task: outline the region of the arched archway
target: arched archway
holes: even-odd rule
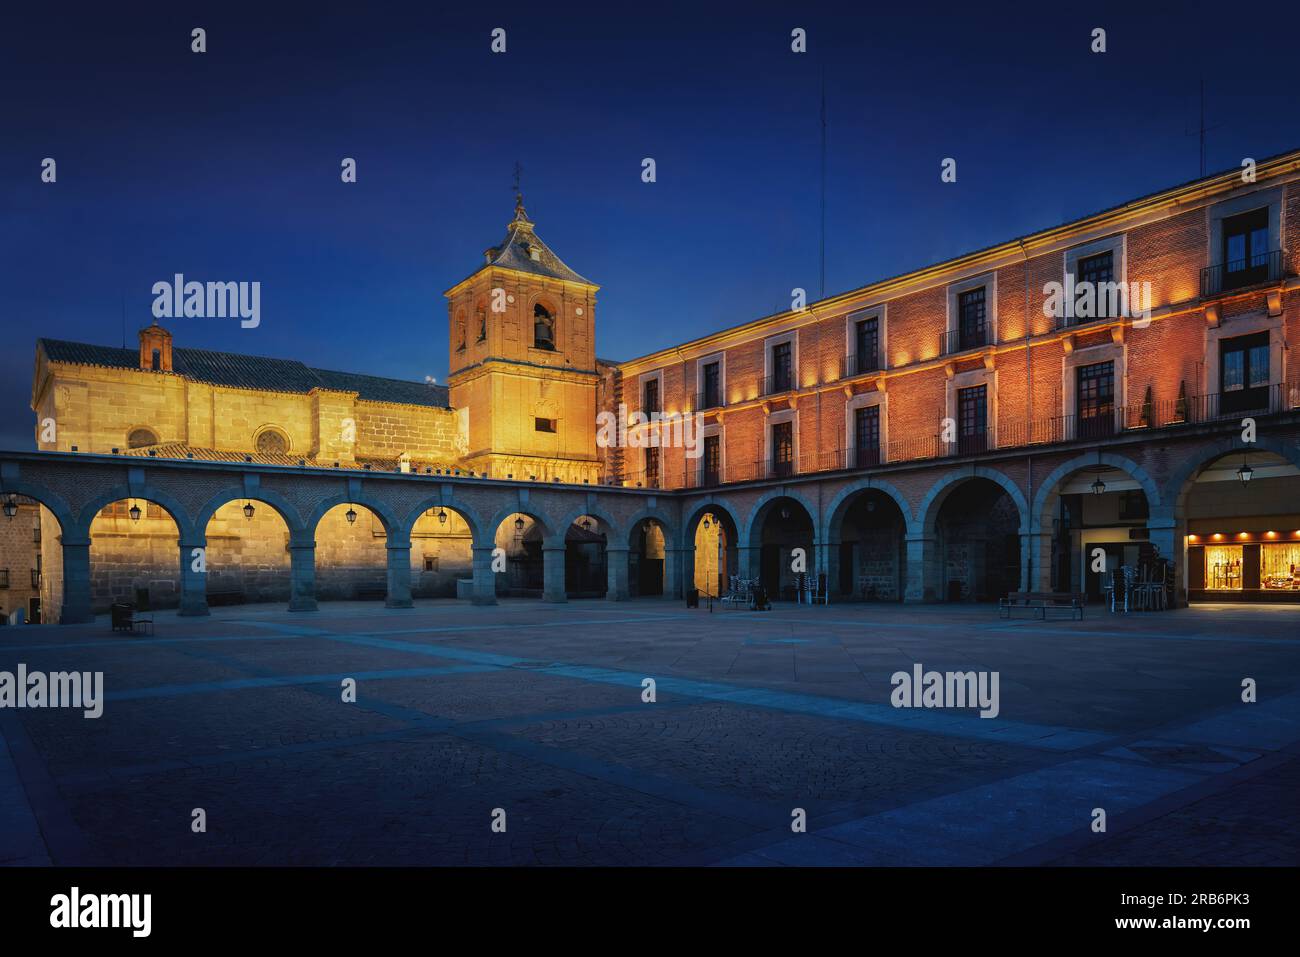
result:
[[[410,544],[411,590],[413,598],[436,598],[459,597],[458,582],[473,580],[473,547],[478,535],[478,520],[472,513],[457,506],[444,505],[439,501],[414,514],[406,534]]]
[[[671,539],[666,525],[658,518],[646,517],[634,521],[629,536],[629,591],[633,597],[664,596],[667,592],[668,543]]]
[[[266,602],[288,602],[291,594],[291,560],[289,546],[293,530],[280,508],[261,498],[234,497],[210,508],[205,507],[202,528],[205,541],[205,595],[208,606]]]
[[[1039,550],[1032,558],[1038,581],[1054,592],[1085,593],[1093,602],[1102,599],[1108,578],[1115,568],[1129,566],[1155,572],[1160,555],[1149,531],[1150,516],[1162,506],[1159,487],[1145,470],[1125,456],[1102,452],[1087,453],[1061,464],[1044,478],[1035,497],[1031,518],[1036,535],[1030,535],[1031,546]]]
[[[177,608],[181,606],[184,556],[182,546],[194,540],[183,513],[173,504],[170,508],[156,500],[157,496],[129,495],[106,502],[96,501],[93,514],[84,506],[79,517],[86,526],[89,540],[90,586],[91,609],[95,613],[107,612],[115,601],[142,608],[159,609]]]
[[[683,524],[683,580],[687,589],[696,589],[702,597],[719,597],[728,592],[730,578],[739,575],[739,536],[737,523],[731,506],[719,501],[698,505]]]
[[[765,589],[770,600],[795,600],[798,583],[804,575],[826,575],[827,569],[818,563],[815,520],[812,510],[798,497],[788,494],[779,494],[768,498],[755,509],[751,521],[748,543],[752,557],[757,552],[757,568],[751,571]]]
[[[389,596],[388,559],[389,532],[393,521],[367,503],[345,499],[327,507],[318,507],[313,524],[315,541],[315,592],[317,600],[387,600]]]
[[[1263,437],[1248,447],[1236,442],[1223,442],[1204,448],[1173,475],[1165,490],[1171,504],[1172,546],[1182,560],[1183,572],[1179,577],[1190,602],[1300,603],[1300,448]]]
[[[549,525],[540,513],[530,511],[506,510],[493,517],[492,523],[494,547],[501,550],[504,560],[504,568],[495,574],[495,591],[498,596],[544,598],[545,586],[545,549]],[[563,555],[563,544],[559,552]]]
[[[941,601],[993,601],[1019,589],[1021,577],[1021,534],[1027,527],[1027,508],[1022,494],[1007,478],[994,470],[980,469],[974,474],[958,474],[942,480],[931,490],[917,512],[926,534],[934,537],[934,552],[927,557],[933,567],[929,578],[935,582]]]
[[[567,598],[604,598],[612,591],[609,562],[626,561],[625,554],[606,554],[614,530],[608,520],[591,513],[585,513],[571,520],[564,531],[565,594]],[[615,594],[609,597],[627,597]]]
[[[868,601],[902,601],[905,596],[907,567],[906,538],[909,514],[906,501],[898,491],[887,483],[873,483],[869,481],[845,490],[833,501],[828,513],[826,537],[831,590],[842,597]]]
[[[63,530],[72,523],[71,512],[62,498],[47,490],[24,482],[11,481],[0,484],[0,501],[3,505],[3,515],[0,519],[0,534],[4,542],[5,567],[0,570],[0,615],[15,623],[21,620],[28,624],[57,623],[62,619],[64,567]]]

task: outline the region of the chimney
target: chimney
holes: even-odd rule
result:
[[[171,372],[173,368],[172,353],[172,335],[155,322],[148,327],[139,331],[139,364],[141,369],[149,371]]]

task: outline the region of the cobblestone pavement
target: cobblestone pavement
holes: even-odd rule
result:
[[[490,609],[447,600],[394,611],[370,603],[333,603],[314,614],[290,614],[273,605],[220,609],[200,620],[159,613],[154,637],[113,637],[104,619],[93,625],[0,629],[0,670],[104,672],[103,717],[87,720],[78,709],[0,708],[0,864],[914,864],[1195,865],[1300,864],[1300,608],[1211,606],[1129,617],[1092,613],[1084,621],[1004,622],[990,606],[779,606],[771,613],[693,610],[660,599],[625,602],[507,602]],[[896,709],[890,703],[892,673],[923,670],[999,672],[999,715],[983,720],[974,709]],[[1244,678],[1258,681],[1258,702],[1240,701]],[[1106,811],[1106,832],[1092,831],[1096,808]],[[656,680],[654,702],[643,701],[645,678]],[[206,814],[206,832],[192,830],[195,809]],[[792,830],[797,808],[807,817],[806,833]],[[356,681],[356,702],[342,700],[348,678]]]

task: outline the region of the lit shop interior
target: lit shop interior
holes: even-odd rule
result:
[[[1300,602],[1300,469],[1268,451],[1227,456],[1206,468],[1194,482],[1187,498],[1188,529],[1186,555],[1188,596],[1190,601],[1227,601]]]

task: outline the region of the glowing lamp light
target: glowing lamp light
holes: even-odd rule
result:
[[[1253,469],[1243,457],[1243,463],[1239,468],[1236,473],[1243,485],[1247,484],[1253,476]]]
[[[1214,533],[1212,537],[1215,541],[1222,540],[1223,536],[1221,533]]]
[[[350,506],[348,511],[345,513],[345,517],[349,525],[354,524],[357,518],[357,514],[354,509]]]
[[[132,521],[138,522],[141,518],[142,512],[138,504],[133,502],[133,503],[128,513]]]
[[[1106,485],[1099,474],[1091,485],[1091,489],[1094,495],[1099,496],[1104,493],[1106,489]]]

